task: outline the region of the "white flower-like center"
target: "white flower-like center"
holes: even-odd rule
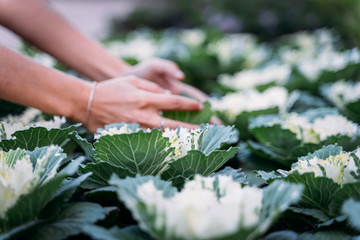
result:
[[[156,216],[155,222],[155,226],[157,230],[166,232],[167,236],[176,236],[182,239],[203,239],[216,238],[236,233],[240,228],[245,229],[250,229],[256,225],[259,221],[259,217],[262,206],[262,199],[263,193],[261,189],[249,187],[242,187],[237,183],[233,181],[231,177],[221,175],[218,179],[218,189],[214,188],[215,177],[204,177],[196,176],[194,180],[186,183],[184,189],[180,192],[169,198],[163,198],[163,191],[157,190],[152,180],[138,187],[138,195],[140,200],[146,204],[147,211],[152,215]]]

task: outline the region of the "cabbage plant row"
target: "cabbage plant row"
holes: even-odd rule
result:
[[[354,239],[360,236],[360,131],[359,127],[360,91],[359,77],[360,53],[359,49],[344,49],[331,31],[322,29],[311,33],[299,33],[285,37],[272,44],[259,43],[254,36],[247,34],[221,35],[199,30],[157,33],[142,31],[132,33],[123,38],[113,39],[105,42],[110,52],[133,63],[152,57],[164,57],[178,62],[190,76],[208,76],[199,74],[204,66],[194,64],[214,61],[218,64],[216,87],[201,113],[179,112],[165,112],[166,117],[199,124],[199,128],[192,130],[181,127],[174,129],[141,129],[137,123],[116,123],[108,125],[92,136],[78,124],[69,123],[64,118],[48,116],[35,109],[27,109],[19,115],[8,115],[0,119],[0,240],[12,239],[176,239]],[[45,55],[36,52],[32,58],[53,67],[56,63]],[[211,125],[207,123],[213,114],[221,119],[225,125]]]

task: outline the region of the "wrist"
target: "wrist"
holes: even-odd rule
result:
[[[74,122],[79,122],[84,124],[86,120],[86,116],[89,98],[91,92],[92,86],[92,82],[87,81],[78,79],[75,79],[74,88],[73,86],[74,91],[68,99],[69,103],[68,101],[66,112],[66,113],[63,114],[70,120]]]

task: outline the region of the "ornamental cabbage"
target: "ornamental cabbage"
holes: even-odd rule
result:
[[[292,113],[285,116],[281,123],[282,129],[287,129],[295,133],[298,139],[305,143],[318,143],[325,140],[331,136],[342,135],[352,138],[357,135],[359,130],[358,125],[352,122],[345,117],[341,115],[337,115],[331,114],[316,118],[312,121],[308,117],[300,115],[296,113]],[[271,123],[268,124],[271,125]]]
[[[234,122],[237,116],[238,115],[244,112],[250,112],[269,109],[276,108],[280,111],[285,110],[288,94],[285,88],[279,87],[272,87],[261,93],[257,91],[252,89],[226,95],[220,99],[212,99],[211,104],[214,111],[220,112],[227,117],[230,122]]]
[[[333,218],[340,217],[342,204],[349,198],[360,199],[360,192],[358,191],[360,184],[360,148],[350,152],[343,151],[342,147],[335,145],[328,145],[306,156],[299,158],[297,162],[293,164],[290,171],[279,170],[268,173],[262,171],[258,171],[259,176],[270,183],[275,179],[282,179],[289,182],[301,184],[305,186],[303,196],[297,207],[296,212],[302,214],[309,215],[318,220],[318,223],[323,223],[329,221]]]
[[[358,170],[353,157],[360,158],[360,149],[355,150],[357,151],[351,152],[346,152],[342,151],[336,155],[332,155],[322,158],[318,156],[313,156],[311,159],[301,158],[292,167],[290,174],[296,171],[301,174],[311,172],[315,174],[315,177],[326,177],[331,179],[335,182],[341,185],[348,183],[356,182],[358,179],[354,178],[353,172],[354,174]]]
[[[338,113],[335,109],[327,108],[320,108],[316,109],[311,109],[301,114],[293,113],[281,116],[277,115],[273,115],[261,116],[253,119],[249,127],[251,131],[259,142],[250,140],[246,143],[253,153],[259,156],[274,160],[288,167],[300,157],[317,150],[326,145],[337,143],[347,151],[352,150],[357,147],[360,136],[360,130],[357,124],[354,123]]]
[[[289,77],[291,73],[291,69],[289,65],[284,64],[282,65],[270,64],[263,68],[257,69],[250,69],[239,72],[232,76],[227,74],[220,75],[219,80],[220,84],[224,85],[232,89],[238,90],[253,89],[255,88],[261,90],[260,88],[266,88],[266,86],[277,85],[283,85],[287,82]]]
[[[48,129],[46,130],[56,129],[60,129],[62,124],[64,124],[66,120],[65,117],[54,116],[53,120],[51,120],[47,121],[43,120],[32,122],[33,112],[27,112],[24,115],[19,118],[15,117],[11,117],[6,121],[1,121],[0,124],[0,141],[5,140],[15,139],[17,138],[13,136],[14,133],[18,131],[27,130],[31,128],[42,127]],[[36,113],[37,113],[37,111],[33,111]]]
[[[0,207],[0,219],[5,217],[7,210],[14,206],[18,199],[23,195],[27,194],[33,190],[34,188],[47,182],[55,176],[61,162],[65,157],[66,155],[62,153],[62,149],[55,146],[48,146],[50,147],[38,148],[31,153],[21,149],[11,150],[7,152],[3,151],[0,151],[0,192],[2,193],[0,197],[1,202]]]
[[[332,103],[345,115],[355,122],[360,123],[360,83],[353,82],[341,80],[334,83],[325,85],[321,88],[322,94],[326,98]]]
[[[142,177],[119,179],[114,175],[109,183],[116,187],[119,199],[121,199],[133,214],[134,218],[139,221],[140,227],[156,239],[255,239],[264,233],[281,212],[285,211],[289,205],[298,201],[302,191],[302,186],[278,182],[269,187],[262,189],[247,186],[243,187],[229,176],[203,177],[198,175],[192,180],[187,182],[180,192],[169,183],[154,177]]]
[[[220,167],[237,153],[237,148],[232,147],[225,150],[221,149],[224,144],[237,140],[237,133],[233,127],[212,125],[201,125],[201,127],[193,130],[181,127],[173,130],[165,128],[163,132],[157,129],[141,129],[138,124],[132,124],[121,123],[106,126],[104,130],[99,128],[94,147],[78,136],[77,140],[93,161],[87,164],[83,170],[85,172],[94,172],[93,178],[100,185],[104,185],[113,173],[117,173],[120,177],[133,176],[137,174],[146,175],[159,176],[163,179],[172,181],[176,185],[181,185],[186,179],[196,174],[209,175]]]

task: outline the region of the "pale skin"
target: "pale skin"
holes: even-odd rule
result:
[[[134,66],[130,66],[124,62],[111,56],[101,45],[84,36],[48,7],[47,3],[41,0],[0,0],[0,23],[15,32],[34,45],[53,56],[66,65],[93,80],[98,82],[91,106],[87,127],[90,131],[95,132],[97,128],[116,122],[137,122],[143,127],[155,128],[160,126],[161,119],[160,112],[173,110],[192,111],[200,111],[203,107],[200,102],[206,100],[206,95],[195,88],[180,82],[185,76],[173,62],[161,59],[151,59]],[[26,58],[3,47],[0,47],[0,97],[13,102],[28,106],[35,107],[49,113],[64,116],[76,122],[84,122],[92,83],[37,64]],[[198,127],[195,125],[166,119],[164,127],[174,128],[181,126],[192,128]],[[199,100],[197,101],[174,94],[185,93]],[[172,94],[168,94],[165,89],[170,90]]]

